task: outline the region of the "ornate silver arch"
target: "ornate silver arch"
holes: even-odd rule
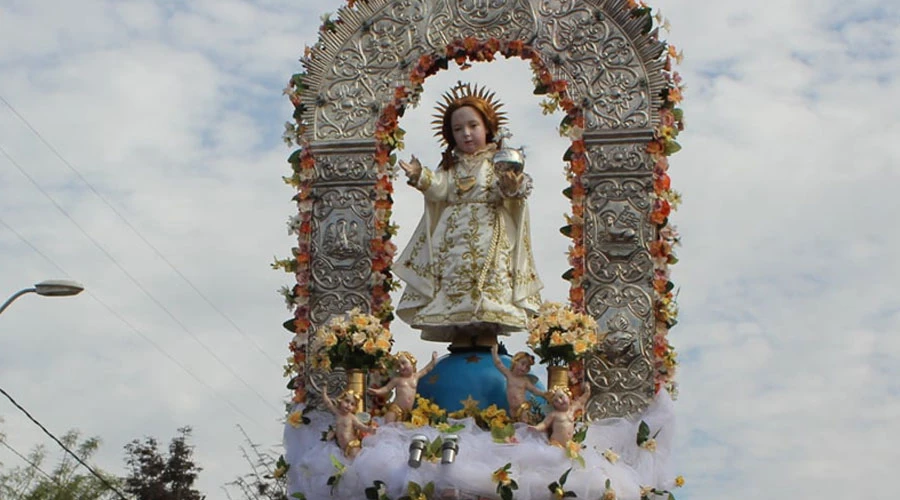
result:
[[[646,408],[654,394],[653,338],[655,326],[652,259],[647,246],[656,238],[656,226],[650,222],[654,167],[645,147],[653,136],[667,83],[663,75],[665,45],[646,29],[649,16],[633,16],[622,0],[358,0],[355,7],[340,10],[340,22],[324,33],[305,61],[308,70],[298,118],[307,125],[303,136],[317,163],[313,191],[309,317],[314,326],[357,305],[367,309],[371,277],[369,240],[376,237],[373,222],[373,191],[376,180],[374,135],[377,120],[399,86],[410,87],[409,73],[422,55],[442,55],[447,45],[462,38],[520,40],[536,50],[555,78],[568,81],[568,94],[584,112],[587,170],[583,178],[586,193],[584,230],[585,252],[585,307],[609,333],[603,345],[589,358],[585,369],[594,394],[587,413],[591,419],[632,414]],[[318,376],[311,376],[313,393]]]

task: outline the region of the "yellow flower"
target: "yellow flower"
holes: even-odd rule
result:
[[[571,440],[566,443],[566,453],[569,458],[575,458],[579,456],[582,448],[581,444]]]
[[[562,500],[565,496],[565,492],[562,487],[557,486],[554,492],[553,491],[555,500]]]
[[[328,348],[335,346],[337,343],[337,339],[336,335],[332,332],[328,332],[324,337],[323,339],[323,343],[325,347],[330,347]]]
[[[362,348],[363,352],[370,355],[374,355],[376,351],[376,344],[372,339],[368,339],[363,343]]]
[[[299,428],[303,423],[303,419],[302,421],[303,416],[302,412],[298,410],[298,411],[291,412],[287,418],[287,422],[294,428]]]
[[[651,452],[655,452],[657,448],[657,444],[654,438],[650,438],[645,441],[644,442],[641,446],[643,448]]]
[[[685,484],[685,480],[683,476],[682,475],[678,475],[675,479],[675,486],[677,487],[681,487]]]
[[[654,488],[651,486],[641,486],[640,489],[640,495],[642,498],[645,497],[649,497],[653,492]]]
[[[413,426],[417,427],[421,427],[428,424],[429,421],[427,417],[420,412],[413,411],[410,422]]]
[[[492,480],[498,483],[503,486],[507,486],[511,483],[511,479],[508,472],[505,468],[501,468],[493,472],[492,476]]]
[[[278,466],[273,472],[273,477],[277,479],[283,477],[287,471],[287,468],[282,466]]]
[[[615,453],[612,449],[608,449],[604,451],[603,451],[602,455],[612,464],[616,464],[619,459],[619,455]]]
[[[602,497],[601,500],[616,500],[616,495],[615,490],[611,488],[607,488],[604,492]]]

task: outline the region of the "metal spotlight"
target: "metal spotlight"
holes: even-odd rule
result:
[[[409,454],[408,465],[413,468],[417,468],[421,465],[421,461],[423,456],[427,441],[427,436],[419,434],[412,437],[412,440],[409,446]]]
[[[444,437],[444,440],[442,446],[442,455],[441,464],[452,464],[455,460],[459,449],[458,444],[459,439],[458,435],[452,434]]]

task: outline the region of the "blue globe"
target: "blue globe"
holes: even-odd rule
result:
[[[506,380],[502,373],[494,366],[490,351],[486,348],[474,348],[467,350],[457,350],[440,358],[433,370],[420,380],[416,391],[450,413],[463,408],[462,402],[470,397],[479,402],[478,407],[483,409],[495,403],[500,408],[509,411],[506,395]],[[500,357],[505,366],[509,368],[512,358],[504,353]],[[544,400],[529,394],[529,398],[534,400],[539,407],[545,404]],[[541,390],[545,390],[544,385],[534,376],[532,382]]]

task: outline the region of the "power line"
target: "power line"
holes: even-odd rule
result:
[[[47,473],[38,465],[30,460],[30,459],[23,455],[10,445],[4,440],[0,438],[0,445],[2,445],[11,451],[17,456],[43,475],[48,479],[58,484],[58,481]]]
[[[188,368],[131,323],[95,294],[88,288],[85,293],[93,299],[110,313],[177,366],[197,382],[210,391],[219,399],[223,401],[237,413],[262,428],[267,428],[258,421],[250,416],[230,400],[222,395],[213,387],[201,379]],[[7,228],[29,247],[53,266],[63,275],[70,277],[68,273],[22,235],[8,224],[0,217],[0,224]]]
[[[85,462],[76,454],[72,451],[47,429],[24,408],[20,405],[0,386],[0,392],[15,406],[22,412],[46,434],[51,438],[68,454],[75,458],[75,460],[87,469],[96,477],[100,480],[103,485],[117,494],[117,496],[123,500],[128,500],[116,487],[111,484],[101,475]]]
[[[0,94],[0,99],[11,111],[50,151],[80,179],[90,190],[99,199],[122,220],[129,229],[141,240],[186,283],[211,307],[227,321],[238,333],[251,342],[258,351],[278,367],[280,363],[262,349],[255,339],[242,330],[235,321],[217,306],[186,276],[148,240],[142,235],[114,205],[110,202],[48,141],[44,138],[40,132]]]
[[[47,192],[39,185],[33,177],[0,146],[0,151],[19,171],[23,175],[67,218],[137,287],[155,304],[161,309],[186,333],[212,357],[227,370],[249,390],[253,393],[265,404],[275,411],[280,411],[258,392],[229,365],[216,354],[165,306],[152,294],[123,266],[94,238]]]

